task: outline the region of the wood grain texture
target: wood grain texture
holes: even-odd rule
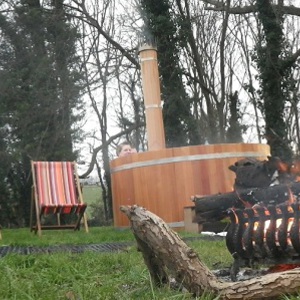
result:
[[[114,225],[117,227],[129,227],[129,222],[119,210],[120,206],[137,204],[146,208],[165,220],[168,224],[183,222],[184,218],[184,207],[195,205],[191,200],[191,196],[198,195],[213,195],[219,193],[232,192],[235,178],[235,174],[227,168],[238,160],[251,154],[261,159],[266,159],[269,154],[269,148],[267,145],[253,144],[220,144],[218,145],[205,145],[164,149],[160,150],[134,154],[111,161],[112,190],[113,196],[114,218]]]

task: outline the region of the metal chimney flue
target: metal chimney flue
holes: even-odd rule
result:
[[[148,142],[148,151],[159,150],[165,148],[165,137],[163,120],[162,113],[161,94],[159,76],[157,58],[157,50],[155,45],[151,42],[141,42],[139,46],[139,54],[141,70],[142,84],[143,91],[144,97],[145,113],[146,117],[146,126]]]

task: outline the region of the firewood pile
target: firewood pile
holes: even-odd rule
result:
[[[248,158],[237,161],[234,165],[229,166],[229,169],[235,173],[236,177],[232,192],[205,196],[193,196],[192,200],[195,204],[195,216],[194,223],[203,224],[208,221],[213,222],[217,222],[228,217],[228,210],[232,208],[244,208],[251,207],[256,204],[262,204],[266,206],[288,202],[292,196],[300,201],[300,160],[290,164],[283,163],[279,158],[275,158],[269,157],[268,160],[261,161],[254,158]]]

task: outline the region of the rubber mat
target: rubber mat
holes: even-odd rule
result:
[[[111,252],[124,251],[130,246],[135,245],[135,242],[115,242],[111,243],[92,244],[80,245],[67,245],[45,246],[41,247],[35,246],[26,246],[28,247],[20,246],[0,246],[0,257],[3,257],[8,254],[12,253],[28,255],[31,254],[47,254],[61,252],[77,253],[81,253],[86,251],[97,252]],[[199,235],[199,237],[189,237],[183,238],[184,241],[205,240],[209,240],[211,241],[224,239],[224,237],[215,235],[213,236]]]
[[[110,252],[123,251],[130,246],[135,244],[131,242],[120,242],[118,243],[103,243],[99,244],[77,245],[67,245],[47,246],[43,247],[31,246],[26,247],[22,246],[4,246],[0,247],[0,257],[3,257],[8,254],[12,253],[28,255],[29,254],[47,254],[61,252],[77,253],[81,253],[86,251],[97,252]]]

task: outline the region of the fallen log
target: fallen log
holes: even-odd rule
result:
[[[142,253],[145,262],[149,270],[152,280],[157,284],[162,284],[168,281],[169,276],[171,276],[191,293],[198,297],[207,292],[220,296],[220,299],[228,300],[235,299],[273,299],[284,294],[293,294],[300,290],[300,269],[295,269],[278,273],[274,273],[244,281],[238,282],[224,282],[219,280],[207,267],[200,259],[197,253],[185,244],[178,234],[171,229],[164,221],[154,214],[139,206],[121,206],[121,211],[126,214],[131,224],[131,228],[136,239],[138,247]]]
[[[251,188],[220,194],[205,196],[193,196],[191,200],[195,203],[196,222],[201,223],[201,220],[205,219],[206,213],[212,217],[210,220],[220,220],[225,217],[224,212],[232,207],[241,208],[253,205],[262,202],[267,206],[269,204],[280,204],[292,199],[290,197],[300,198],[300,182],[294,182],[290,184],[283,184],[262,188]]]

